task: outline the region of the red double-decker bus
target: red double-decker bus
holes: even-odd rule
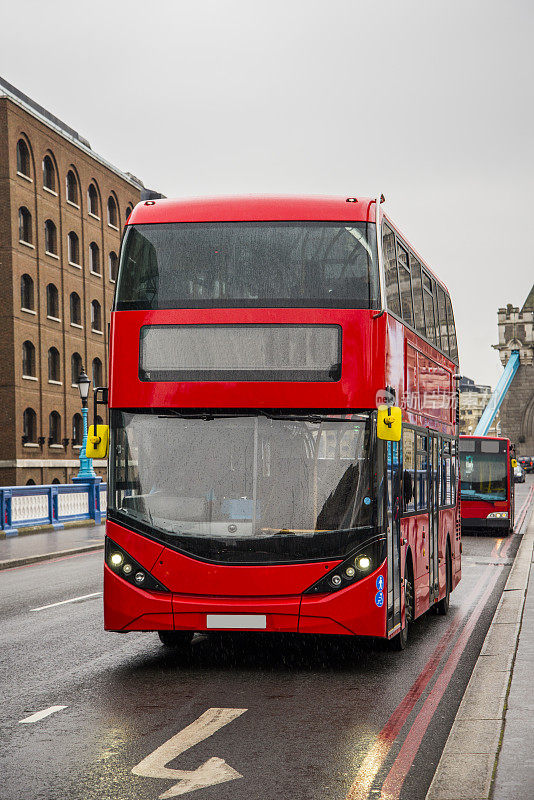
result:
[[[156,630],[165,645],[176,646],[189,642],[195,632],[235,630],[340,634],[389,638],[399,649],[405,647],[409,622],[432,607],[446,614],[450,593],[460,579],[460,532],[457,491],[456,340],[451,302],[447,290],[371,198],[248,198],[148,201],[138,205],[129,218],[123,242],[111,325],[109,494],[104,589],[105,628],[116,632]],[[96,454],[99,438],[90,438],[87,454]]]
[[[461,523],[464,530],[484,529],[511,533],[514,527],[514,479],[513,468],[516,464],[512,445],[509,439],[505,437],[473,436],[460,436],[461,512]]]

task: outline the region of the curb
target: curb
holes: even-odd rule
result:
[[[530,517],[497,608],[461,703],[425,800],[489,800],[497,764],[505,718],[506,706],[519,638],[534,546],[534,517],[530,508]]]
[[[25,566],[41,562],[78,554],[92,552],[105,549],[103,541],[101,544],[90,545],[76,548],[20,558],[0,561],[0,571],[16,567]]]
[[[48,523],[46,524],[31,526],[23,526],[17,527],[14,536],[26,536],[35,534],[56,532],[59,529]],[[95,520],[90,518],[86,519],[76,520],[68,520],[61,523],[63,529],[69,529],[81,527],[87,527],[96,526]],[[5,540],[13,536],[8,537],[3,529],[0,533],[0,540]],[[105,525],[106,519],[105,515],[103,515],[101,525]]]

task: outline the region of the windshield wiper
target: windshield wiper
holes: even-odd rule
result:
[[[329,422],[350,422],[351,420],[344,417],[336,416],[330,416],[322,414],[277,414],[271,413],[257,408],[254,413],[273,420],[292,421],[305,421],[314,423]]]
[[[199,419],[209,421],[216,419],[234,417],[238,415],[219,413],[215,413],[207,411],[199,413],[184,413],[173,409],[169,409],[164,413],[158,414],[158,418],[169,418],[176,417],[182,419]]]
[[[216,419],[223,419],[262,416],[272,420],[289,421],[305,421],[314,423],[331,422],[350,422],[351,420],[345,417],[335,416],[330,416],[323,414],[283,414],[273,413],[260,409],[255,409],[251,414],[246,414],[239,412],[234,414],[228,413],[207,411],[189,413],[176,410],[177,409],[169,409],[162,413],[158,413],[158,418],[169,418],[176,417],[182,419],[199,419],[209,421]]]

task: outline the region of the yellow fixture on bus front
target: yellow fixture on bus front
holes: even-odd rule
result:
[[[90,425],[88,431],[86,450],[86,456],[90,458],[103,459],[108,456],[109,446],[109,426],[105,425],[96,425],[96,435],[94,431],[95,425]]]
[[[396,406],[381,405],[378,407],[377,422],[377,438],[387,441],[400,441],[402,428],[402,412],[400,407]]]
[[[514,458],[512,458],[511,461],[511,465],[514,470],[516,468],[518,463],[516,459]]]

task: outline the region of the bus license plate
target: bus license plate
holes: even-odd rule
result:
[[[206,628],[243,629],[266,629],[266,615],[244,614],[207,614],[206,623]]]

